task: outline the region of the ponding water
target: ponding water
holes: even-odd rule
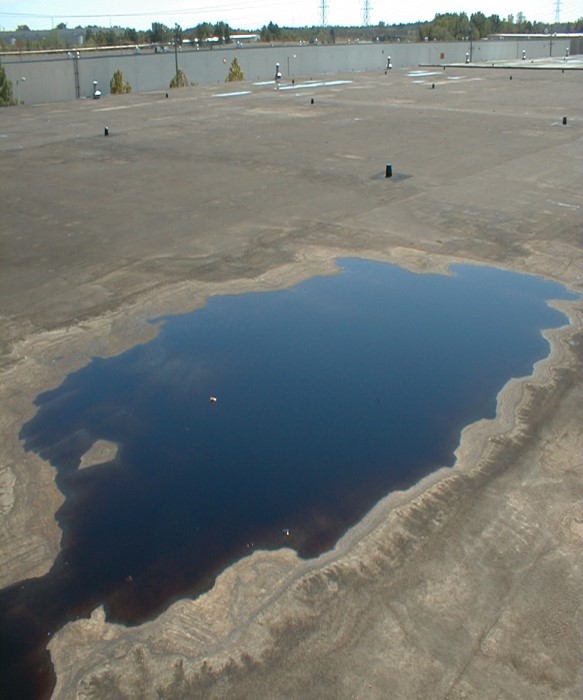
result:
[[[23,442],[53,465],[65,502],[56,515],[63,532],[62,552],[47,576],[8,588],[0,594],[7,663],[12,665],[15,688],[33,663],[51,669],[44,648],[47,636],[70,620],[104,604],[109,619],[134,625],[154,616],[179,597],[196,595],[210,587],[221,569],[258,548],[292,547],[304,558],[326,551],[385,494],[409,486],[439,467],[452,465],[462,428],[473,421],[494,416],[497,394],[511,377],[527,376],[550,349],[540,330],[566,324],[566,317],[546,304],[546,299],[573,298],[561,286],[538,278],[473,266],[453,266],[453,275],[415,274],[384,263],[352,259],[339,261],[340,275],[312,278],[287,290],[210,298],[200,311],[163,318],[157,338],[112,358],[94,360],[37,399],[38,413],[21,429]],[[82,456],[100,439],[118,445],[114,460],[79,470]],[[31,683],[43,684],[47,677],[33,675]]]

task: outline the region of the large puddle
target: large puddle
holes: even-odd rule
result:
[[[342,534],[390,491],[407,487],[438,467],[451,465],[462,427],[477,419],[494,417],[497,393],[510,378],[528,375],[550,349],[540,330],[566,324],[565,316],[545,304],[546,300],[575,298],[558,285],[538,278],[471,266],[452,266],[453,276],[415,274],[387,264],[353,259],[339,261],[340,275],[313,278],[285,291],[210,298],[202,310],[161,320],[157,338],[110,359],[97,359],[37,399],[38,413],[21,430],[27,449],[36,451],[56,466],[58,485],[67,499],[56,516],[63,531],[62,551],[49,575],[8,588],[0,594],[7,663],[17,686],[27,673],[37,688],[47,684],[46,637],[68,621],[104,603],[109,619],[134,625],[158,613],[176,598],[206,591],[222,568],[256,548],[293,547],[302,557],[313,557],[333,546]],[[99,439],[118,444],[115,460],[79,470],[82,455]]]

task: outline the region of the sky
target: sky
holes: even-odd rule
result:
[[[136,29],[149,29],[153,21],[172,26],[177,23],[183,28],[193,27],[202,22],[227,22],[232,28],[257,29],[272,21],[280,26],[304,26],[321,25],[322,3],[326,5],[327,25],[363,25],[363,8],[366,0],[291,0],[287,2],[267,0],[164,0],[66,0],[0,0],[0,29],[11,30],[22,24],[28,25],[30,29],[49,29],[64,21],[70,27],[91,25],[132,27]],[[560,21],[576,20],[583,15],[583,0],[418,0],[413,3],[397,3],[386,0],[368,0],[370,24],[375,25],[380,21],[390,24],[430,20],[438,13],[463,12],[470,14],[481,10],[486,16],[497,14],[502,18],[522,12],[528,20],[552,23],[555,19],[558,2]]]

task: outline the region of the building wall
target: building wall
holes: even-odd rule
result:
[[[581,36],[570,39],[570,54],[572,55],[583,54],[583,37]]]
[[[561,58],[570,47],[572,56],[579,49],[568,39],[552,39],[545,38],[493,41],[466,42],[377,43],[322,45],[257,45],[217,47],[198,51],[190,48],[178,52],[178,64],[193,84],[223,83],[228,73],[231,61],[236,56],[247,81],[264,81],[273,79],[277,62],[284,79],[292,78],[305,79],[316,76],[363,71],[385,70],[389,55],[394,68],[464,62],[471,48],[473,62],[483,62],[521,59],[523,49],[528,59],[552,56]],[[93,81],[97,81],[103,96],[109,94],[109,84],[114,72],[120,69],[134,92],[167,90],[175,72],[175,53],[155,53],[151,49],[139,53],[126,49],[103,52],[55,55],[20,54],[16,56],[3,56],[2,62],[16,98],[15,82],[20,81],[21,100],[28,104],[73,100],[78,97],[92,97]]]

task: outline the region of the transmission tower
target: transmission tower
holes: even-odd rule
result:
[[[363,7],[362,6],[363,16],[363,26],[369,26],[370,24],[370,12],[371,8],[370,5],[370,0],[364,0]]]
[[[327,0],[321,0],[320,6],[321,20],[321,25],[322,27],[326,27],[328,23],[327,18],[327,13],[328,5],[326,1]]]
[[[555,3],[555,22],[557,25],[560,21],[560,12],[561,0],[556,0]]]

